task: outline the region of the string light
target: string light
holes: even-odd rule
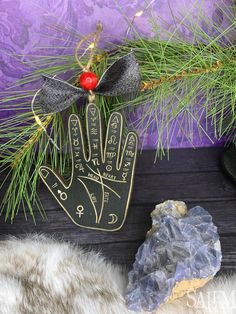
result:
[[[82,38],[82,40],[78,43],[76,48],[75,51],[75,56],[78,63],[81,67],[83,71],[85,71],[89,69],[91,65],[95,50],[99,40],[100,34],[102,30],[102,25],[100,21],[97,25],[96,32],[94,32]],[[31,104],[31,108],[35,121],[43,131],[44,131],[48,138],[51,143],[55,146],[57,150],[61,150],[59,148],[55,142],[48,133],[47,130],[44,125],[39,116],[35,113],[34,106],[35,100],[41,89],[40,89],[38,90],[37,90],[32,99]],[[83,54],[79,57],[78,56],[78,51],[82,42],[83,42],[90,37],[94,37],[94,41],[86,48]],[[85,69],[80,62],[81,57],[82,57],[86,54],[88,50],[91,50],[89,60],[87,65]],[[94,98],[92,91],[90,97]],[[52,76],[56,78],[56,75]]]
[[[82,71],[85,72],[89,71],[90,68],[92,64],[95,51],[96,48],[99,41],[100,35],[102,31],[103,27],[102,23],[100,22],[98,22],[96,27],[96,31],[89,34],[85,36],[78,42],[76,47],[75,50],[75,58]],[[89,45],[85,51],[90,50],[90,53],[87,65],[84,67],[82,63],[80,61],[81,55],[80,57],[78,53],[82,43],[86,42],[89,38],[94,38],[93,42]],[[83,56],[85,53],[84,51],[84,53]]]
[[[94,49],[95,47],[95,42],[92,42],[88,47],[88,49]]]
[[[127,37],[135,21],[135,19],[141,17],[145,12],[156,0],[151,0],[146,6],[143,10],[140,10],[136,12],[131,20],[130,24],[126,32],[126,35]]]
[[[39,90],[37,90],[32,99],[31,104],[31,108],[34,118],[36,122],[45,133],[47,136],[50,142],[55,146],[57,150],[61,150],[60,149],[53,139],[50,136],[47,131],[47,130],[43,124],[43,123],[40,118],[35,112],[34,107],[34,103],[37,96],[41,90],[40,88]]]
[[[134,16],[137,17],[139,17],[143,15],[144,11],[142,10],[137,12],[136,12]]]
[[[40,116],[35,115],[34,117],[37,124],[42,127],[42,122],[39,117]]]

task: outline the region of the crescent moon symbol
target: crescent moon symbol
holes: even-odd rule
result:
[[[110,214],[108,215],[112,217],[112,220],[107,223],[109,224],[115,224],[118,220],[118,219],[117,215],[113,214]]]

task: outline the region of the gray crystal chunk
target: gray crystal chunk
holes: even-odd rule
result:
[[[164,302],[169,298],[176,283],[185,280],[208,278],[213,277],[220,268],[222,256],[221,252],[217,227],[213,224],[211,215],[202,207],[197,206],[187,211],[185,203],[174,201],[167,201],[155,207],[157,208],[152,212],[153,225],[144,243],[139,247],[132,270],[129,273],[128,279],[129,281],[126,294],[126,301],[129,309],[135,311],[154,311]]]

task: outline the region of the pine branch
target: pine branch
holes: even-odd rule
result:
[[[166,152],[175,134],[192,142],[191,135],[194,123],[198,126],[199,134],[204,134],[212,140],[208,134],[207,124],[202,126],[200,121],[203,116],[214,126],[215,136],[219,139],[223,137],[236,143],[236,115],[235,111],[236,93],[235,83],[236,71],[236,48],[232,33],[236,31],[236,25],[235,16],[230,16],[228,10],[221,8],[228,21],[228,27],[223,30],[215,24],[211,25],[207,18],[199,14],[199,19],[209,25],[214,36],[208,34],[198,25],[184,17],[180,20],[175,17],[175,28],[171,29],[167,24],[167,30],[161,29],[157,21],[150,16],[150,22],[153,27],[154,37],[150,39],[142,38],[133,27],[134,40],[126,40],[121,46],[113,45],[111,51],[100,51],[94,56],[92,69],[100,77],[107,66],[125,54],[133,50],[139,63],[142,79],[141,89],[134,98],[97,97],[96,101],[107,121],[111,112],[115,110],[132,111],[141,107],[143,115],[133,125],[144,135],[152,126],[158,129],[156,142],[157,156],[161,158]],[[72,112],[77,112],[78,108],[74,106],[62,114],[57,114],[46,118],[43,123],[54,140],[61,148],[60,153],[48,143],[48,139],[42,129],[35,123],[30,107],[30,102],[36,90],[21,90],[22,84],[37,82],[43,73],[60,76],[67,72],[67,78],[69,82],[76,83],[80,71],[74,58],[74,50],[69,54],[47,56],[38,54],[33,56],[28,65],[36,67],[14,85],[14,89],[0,94],[1,99],[0,103],[1,111],[15,110],[15,114],[6,119],[1,119],[0,136],[3,141],[0,146],[1,162],[1,169],[7,171],[5,178],[5,183],[8,187],[1,206],[1,212],[5,214],[6,219],[13,221],[21,207],[27,218],[27,211],[34,219],[34,206],[41,210],[42,216],[45,217],[37,193],[37,188],[39,180],[38,170],[41,165],[48,162],[55,168],[60,170],[61,174],[68,173],[70,158],[66,150],[68,138],[65,120],[65,116]],[[179,30],[183,26],[191,36],[191,41],[183,37]],[[64,30],[60,25],[52,25],[56,29]],[[88,59],[86,54],[82,62],[87,63]],[[64,29],[66,35],[73,30]],[[55,47],[47,47],[48,51],[52,48],[54,52]],[[80,40],[80,34],[74,34]],[[83,108],[79,112],[83,115]],[[60,48],[64,50],[63,43]]]
[[[50,115],[46,117],[46,119],[42,124],[43,127],[38,127],[37,129],[18,152],[16,152],[15,156],[11,165],[12,168],[16,168],[18,165],[20,160],[27,154],[27,150],[29,149],[36,144],[44,131],[45,127],[46,129],[52,120],[54,116]]]

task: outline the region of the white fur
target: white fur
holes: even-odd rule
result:
[[[119,267],[108,262],[98,253],[85,251],[68,243],[60,242],[41,236],[32,236],[21,240],[13,238],[0,243],[0,314],[125,314],[132,313],[127,310],[123,297],[126,285],[127,274]],[[164,304],[155,314],[162,314],[232,314],[236,313],[236,274],[229,277],[218,277],[194,294],[190,294],[170,304]]]

